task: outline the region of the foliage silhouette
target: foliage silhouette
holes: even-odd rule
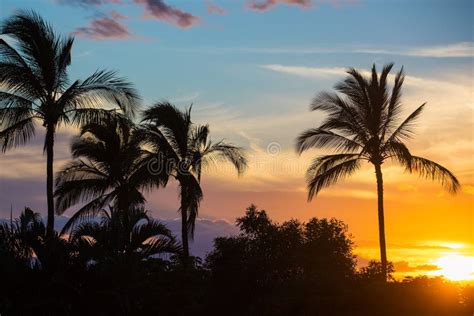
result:
[[[111,203],[115,209],[126,211],[142,206],[145,201],[142,190],[148,190],[156,186],[162,186],[167,183],[168,177],[164,172],[152,176],[148,170],[147,164],[151,156],[141,146],[142,141],[133,124],[130,120],[122,116],[114,116],[103,120],[100,124],[93,123],[83,126],[79,136],[72,142],[71,149],[74,160],[63,168],[57,175],[55,195],[58,213],[62,213],[71,206],[81,202],[86,203],[73,215],[62,229],[63,234],[82,221],[95,217],[103,209]]]
[[[99,221],[93,220],[83,223],[74,228],[70,234],[69,239],[78,249],[82,261],[86,263],[93,260],[97,263],[108,261],[120,260],[129,264],[135,261],[140,261],[156,255],[180,254],[180,247],[169,229],[161,223],[151,218],[145,210],[141,208],[137,208],[125,211],[121,209],[102,210],[99,214]]]
[[[312,219],[304,224],[293,220],[280,224],[273,222],[265,212],[252,205],[238,222],[241,232],[238,236],[216,238],[214,251],[209,254],[204,267],[197,258],[195,264],[184,267],[180,259],[148,256],[146,238],[151,235],[163,241],[162,245],[173,245],[169,231],[149,218],[143,209],[121,211],[101,212],[99,220],[91,220],[76,226],[70,238],[60,238],[44,247],[45,226],[37,213],[27,210],[15,221],[3,223],[0,227],[0,313],[7,315],[43,314],[48,315],[223,315],[348,315],[441,315],[446,316],[471,315],[474,310],[474,286],[451,283],[439,278],[431,279],[423,277],[387,282],[383,281],[380,263],[373,263],[357,272],[352,251],[353,244],[343,222],[333,219]],[[47,261],[41,253],[41,248],[52,252]],[[174,249],[159,246],[160,252]],[[21,254],[26,252],[29,262]]]
[[[35,122],[41,123],[46,129],[44,148],[47,159],[47,193],[48,211],[47,232],[52,236],[54,227],[53,170],[54,139],[58,126],[71,124],[78,126],[88,122],[97,122],[115,112],[100,107],[111,105],[127,115],[134,115],[138,107],[138,95],[130,83],[116,76],[116,72],[101,70],[96,72],[83,81],[77,80],[71,83],[68,77],[68,67],[71,63],[71,54],[74,38],[69,36],[65,38],[55,33],[52,27],[34,12],[20,11],[4,21],[0,27],[0,34],[6,35],[18,45],[16,49],[3,39],[0,40],[0,142],[3,152],[13,147],[23,145],[35,135]]]
[[[242,232],[236,237],[223,237],[215,239],[215,249],[208,255],[206,263],[211,272],[213,286],[218,292],[212,294],[221,308],[225,306],[236,306],[232,315],[252,311],[251,315],[286,315],[294,313],[293,304],[301,298],[290,294],[293,290],[305,288],[303,292],[297,292],[299,296],[308,295],[312,291],[321,292],[328,291],[341,292],[355,274],[355,257],[352,253],[352,242],[347,232],[347,227],[340,221],[314,218],[305,224],[292,220],[279,225],[271,221],[265,211],[259,210],[253,205],[248,208],[244,217],[237,219],[237,224]],[[221,292],[227,285],[228,291]],[[280,300],[281,305],[275,303]]]
[[[336,153],[315,158],[307,170],[308,201],[312,199],[322,189],[336,183],[343,178],[353,174],[360,166],[362,161],[367,161],[374,165],[377,181],[379,237],[380,245],[380,252],[383,274],[387,276],[387,264],[384,215],[382,164],[388,159],[399,163],[409,172],[418,172],[421,176],[438,181],[449,191],[454,193],[459,189],[459,183],[455,176],[446,168],[428,159],[412,155],[404,142],[412,136],[415,121],[421,113],[425,104],[419,107],[398,125],[402,108],[401,97],[401,91],[404,80],[403,67],[395,77],[393,86],[390,92],[388,85],[388,76],[394,64],[387,64],[378,76],[375,65],[372,68],[370,78],[365,78],[360,72],[353,68],[347,71],[348,75],[344,80],[335,85],[335,89],[338,93],[321,92],[311,102],[311,111],[319,110],[327,113],[327,118],[321,123],[319,127],[307,130],[298,137],[296,145],[297,150],[300,154],[312,148],[332,148]]]
[[[230,162],[235,168],[239,175],[243,173],[247,165],[247,161],[241,148],[222,141],[214,143],[209,138],[209,125],[196,125],[191,120],[191,107],[185,111],[181,111],[173,105],[167,102],[163,102],[155,104],[143,112],[144,129],[142,130],[144,142],[155,153],[158,164],[166,164],[158,167],[177,180],[180,186],[180,197],[181,201],[180,210],[182,221],[182,232],[183,256],[184,260],[188,260],[189,254],[188,238],[194,236],[195,221],[198,215],[199,204],[203,196],[200,184],[202,168],[211,165],[217,165],[224,161]]]

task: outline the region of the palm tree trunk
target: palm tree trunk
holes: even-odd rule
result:
[[[188,209],[187,196],[186,189],[184,185],[181,185],[181,214],[182,220],[181,227],[182,225],[181,233],[182,237],[183,257],[183,264],[186,265],[188,261],[189,257],[188,226]]]
[[[378,213],[379,235],[380,253],[381,259],[383,279],[385,282],[387,279],[387,265],[386,246],[385,237],[384,214],[383,189],[383,179],[382,172],[380,164],[375,164],[375,170],[377,182],[378,207]]]
[[[46,129],[46,137],[45,142],[47,161],[47,205],[48,209],[47,224],[47,236],[52,236],[54,232],[54,199],[53,194],[54,178],[53,174],[54,148],[54,136],[55,130],[54,125],[47,125]]]

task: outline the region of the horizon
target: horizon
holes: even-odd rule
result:
[[[455,5],[440,1],[399,2],[355,1],[165,1],[166,7],[149,5],[154,1],[61,0],[19,1],[4,0],[0,5],[0,19],[5,19],[19,9],[34,9],[63,34],[75,34],[70,79],[82,79],[97,69],[113,69],[134,83],[143,98],[144,109],[156,101],[168,100],[183,109],[193,103],[193,116],[197,123],[209,123],[213,140],[223,139],[246,149],[249,157],[249,168],[241,178],[227,166],[203,172],[204,199],[200,209],[200,219],[235,221],[251,203],[267,211],[271,218],[281,222],[294,218],[304,222],[313,217],[341,219],[347,224],[356,244],[355,252],[363,263],[379,257],[377,221],[377,196],[374,171],[369,165],[333,187],[325,189],[308,204],[304,173],[312,158],[326,151],[314,151],[298,156],[295,151],[295,138],[305,129],[317,126],[323,117],[321,113],[308,111],[311,100],[319,91],[331,91],[334,84],[345,77],[344,70],[351,66],[365,73],[375,64],[379,72],[385,63],[395,62],[393,74],[403,66],[406,74],[402,100],[405,107],[403,118],[426,101],[427,107],[418,122],[414,138],[407,142],[412,152],[440,163],[452,171],[460,180],[461,190],[452,197],[438,184],[404,173],[403,168],[384,163],[386,232],[388,258],[402,275],[443,275],[454,280],[456,276],[446,275],[458,266],[464,269],[471,264],[472,269],[462,277],[474,281],[474,249],[473,224],[474,178],[473,101],[472,96],[474,44],[472,29],[472,1],[459,1]],[[26,206],[46,216],[46,205],[42,129],[38,127],[36,137],[29,144],[2,154],[0,176],[0,217],[9,218],[12,204],[15,216]],[[165,189],[154,190],[147,194],[147,207],[155,218],[172,219],[178,216],[179,201],[174,182]],[[55,171],[70,160],[69,142],[77,130],[63,126],[58,132],[55,150]],[[446,267],[444,258],[451,258],[455,265]]]

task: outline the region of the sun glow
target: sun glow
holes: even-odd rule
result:
[[[437,273],[435,274],[445,277],[445,278],[453,281],[457,281],[474,280],[474,257],[458,255],[459,254],[448,254],[432,262],[437,265],[441,269],[435,272]]]

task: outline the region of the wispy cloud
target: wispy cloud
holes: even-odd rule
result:
[[[357,0],[246,0],[246,7],[252,11],[263,12],[267,11],[279,5],[297,6],[303,9],[310,9],[313,5],[315,6],[328,4],[336,8],[338,8],[346,4],[352,4],[357,2]]]
[[[227,13],[225,9],[224,8],[213,3],[212,1],[208,0],[209,1],[205,1],[205,3],[207,7],[207,12],[210,14],[224,15]]]
[[[104,14],[97,15],[93,18],[88,26],[84,27],[79,27],[72,33],[78,36],[94,40],[121,39],[126,39],[131,38],[131,33],[125,25],[120,22],[127,17],[123,15],[116,11],[112,11],[107,15],[102,15]]]
[[[357,49],[353,52],[361,53],[374,54],[381,54],[400,55],[404,56],[425,57],[439,58],[474,57],[474,42],[459,42],[461,43],[456,43],[441,45],[419,47],[415,47],[411,48],[390,50],[384,49]]]
[[[335,77],[339,77],[347,75],[347,68],[343,67],[319,67],[297,66],[288,66],[277,64],[270,64],[266,65],[260,65],[261,68],[277,72],[309,78],[321,78],[334,76]],[[405,84],[414,87],[420,88],[433,87],[441,89],[461,87],[460,88],[464,89],[464,83],[460,86],[461,84],[450,81],[437,80],[426,78],[409,75],[405,75]],[[371,74],[369,70],[361,69],[358,71],[365,76],[370,76]],[[392,81],[396,76],[392,74],[388,76]]]
[[[121,4],[123,0],[56,0],[57,3],[69,5],[73,5],[86,6],[84,7],[91,6],[99,6],[107,4]]]
[[[176,26],[182,28],[189,28],[194,26],[200,23],[201,19],[197,16],[192,15],[192,14],[171,6],[167,4],[162,0],[134,0],[134,3],[143,5],[145,9],[145,18],[157,19]]]
[[[340,76],[345,74],[347,68],[339,67],[317,67],[295,66],[288,66],[277,64],[269,64],[267,65],[260,65],[261,68],[277,72],[294,75],[305,77],[313,78],[317,78],[331,76]]]
[[[443,44],[432,46],[406,47],[393,48],[389,49],[387,48],[357,47],[350,46],[346,47],[280,47],[201,47],[199,48],[193,47],[174,49],[184,52],[210,54],[226,54],[230,53],[243,54],[253,54],[296,55],[331,54],[331,53],[340,54],[355,54],[392,55],[416,57],[439,58],[459,58],[474,57],[474,42],[462,42],[458,43]]]
[[[266,11],[277,5],[283,4],[288,5],[298,6],[303,8],[307,8],[311,7],[312,1],[310,0],[248,0],[246,3],[246,7],[251,10],[256,11]]]

